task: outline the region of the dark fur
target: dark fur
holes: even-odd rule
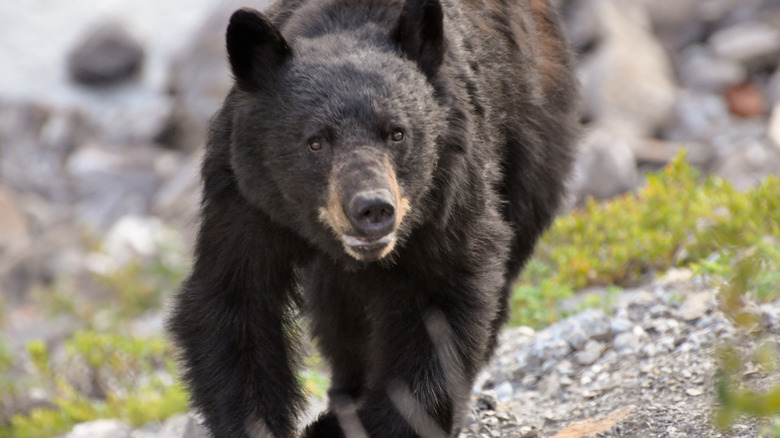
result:
[[[557,209],[570,166],[576,123],[576,95],[569,57],[555,13],[545,0],[332,0],[280,0],[264,15],[244,9],[233,16],[228,33],[228,50],[236,84],[212,124],[203,170],[202,220],[193,270],[176,298],[169,328],[179,346],[194,406],[203,413],[215,437],[293,436],[303,400],[295,375],[298,312],[305,310],[310,315],[312,332],[332,369],[331,408],[303,432],[308,437],[344,436],[342,429],[356,424],[371,437],[455,436],[474,376],[494,349],[498,328],[507,318],[507,302],[512,283]],[[375,180],[392,189],[396,176],[398,192],[408,203],[408,211],[396,228],[393,252],[360,260],[347,254],[337,234],[322,221],[321,208],[337,205],[358,186]],[[404,127],[404,141],[388,141],[391,129]]]

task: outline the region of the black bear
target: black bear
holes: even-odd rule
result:
[[[555,9],[544,0],[281,0],[263,13],[243,8],[232,15],[226,34],[228,58],[236,82],[212,123],[202,174],[204,184],[201,221],[192,273],[176,295],[168,327],[181,351],[183,377],[190,389],[192,402],[215,437],[385,437],[444,437],[457,435],[475,376],[494,350],[498,328],[507,318],[511,285],[558,208],[571,163],[578,122],[577,96],[570,58]],[[306,316],[315,342],[332,371],[328,410],[301,431],[295,432],[303,398],[296,376],[301,316]]]

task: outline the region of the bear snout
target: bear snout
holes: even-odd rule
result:
[[[355,194],[347,204],[348,218],[353,228],[363,237],[370,239],[375,239],[383,237],[394,231],[395,219],[395,199],[388,189],[365,190]]]

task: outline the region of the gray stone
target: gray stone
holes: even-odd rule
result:
[[[575,358],[578,363],[585,366],[590,365],[597,361],[600,357],[605,347],[605,344],[594,340],[589,340],[583,349],[583,350],[576,353]]]
[[[136,75],[140,69],[144,54],[143,47],[124,27],[121,23],[106,23],[90,31],[83,40],[79,42],[68,56],[68,71],[74,81],[87,85],[104,85],[120,82]]]
[[[21,192],[32,192],[43,196],[49,200],[66,205],[72,199],[65,169],[65,163],[72,152],[85,141],[89,132],[86,120],[77,112],[52,108],[39,104],[1,104],[0,111],[0,178],[9,186]]]
[[[514,389],[511,383],[507,381],[501,384],[494,388],[495,395],[498,400],[504,403],[511,401],[514,396]]]
[[[722,95],[700,92],[692,90],[684,89],[677,94],[673,112],[673,122],[664,131],[664,137],[668,140],[679,142],[696,141],[709,142],[719,131],[729,129],[732,124],[732,119],[725,99]]]
[[[697,6],[697,15],[699,19],[710,23],[720,21],[726,18],[743,4],[746,3],[757,3],[753,0],[699,0]]]
[[[96,144],[92,144],[81,148],[69,157],[66,168],[72,183],[76,200],[74,204],[76,220],[89,228],[97,230],[106,230],[118,220],[127,215],[146,215],[149,211],[152,198],[156,192],[163,177],[159,171],[157,164],[161,157],[161,151],[152,147],[139,145],[123,147],[110,147]]]
[[[634,326],[631,331],[622,333],[615,337],[613,342],[613,346],[619,353],[629,353],[636,352],[641,345],[649,339],[647,333],[640,326]]]
[[[658,168],[662,167],[668,163],[682,150],[686,150],[686,160],[691,164],[700,168],[709,168],[716,158],[716,152],[711,145],[701,141],[682,141],[678,142],[652,139],[648,139],[635,142],[634,152],[638,166],[648,166],[651,168]]]
[[[734,143],[732,147],[720,153],[714,166],[714,172],[724,178],[728,179],[736,188],[744,190],[759,184],[766,176],[780,174],[780,149],[772,145],[770,140],[752,137],[748,137]]]
[[[21,298],[30,282],[30,267],[25,265],[30,263],[30,257],[33,246],[30,225],[28,220],[16,198],[9,188],[0,184],[0,294],[0,302],[5,298]]]
[[[676,319],[666,318],[660,318],[651,322],[651,326],[654,331],[658,333],[663,335],[670,334],[674,335],[680,333],[680,323]]]
[[[708,41],[714,53],[719,56],[728,59],[752,65],[758,63],[775,62],[780,50],[780,30],[762,22],[743,22],[715,32]]]
[[[171,63],[168,88],[174,99],[174,106],[166,128],[157,139],[161,142],[180,149],[193,150],[204,147],[206,130],[209,121],[219,107],[233,83],[228,66],[224,42],[224,32],[230,16],[239,7],[251,7],[262,11],[270,4],[272,0],[224,0],[209,14],[207,19],[189,40],[190,42]]]
[[[680,80],[682,86],[697,90],[721,93],[728,87],[743,83],[749,77],[746,67],[736,60],[723,58],[715,56],[708,47],[701,45],[694,45],[686,48],[678,57],[678,68]]]
[[[176,171],[162,182],[161,186],[152,199],[151,212],[167,222],[175,222],[182,230],[187,230],[190,237],[194,237],[195,229],[194,225],[197,221],[199,211],[201,187],[200,170],[203,148],[190,154],[185,160],[178,160]]]
[[[780,103],[780,69],[779,67],[771,77],[767,84],[766,89],[767,98],[770,105],[774,106]]]
[[[639,181],[636,166],[636,160],[632,149],[624,138],[604,128],[594,128],[587,133],[580,144],[570,188],[578,203],[589,197],[593,197],[597,199],[606,199],[626,192],[635,187]]]
[[[639,0],[647,10],[657,35],[668,50],[676,52],[681,48],[700,39],[705,31],[705,24],[698,19],[698,11],[697,6],[700,0]]]
[[[66,438],[129,438],[130,434],[130,427],[126,424],[117,420],[97,420],[89,422],[78,424],[73,428],[71,432],[64,436]]]
[[[672,69],[665,51],[652,33],[651,24],[643,5],[635,1],[615,0],[588,0],[588,4],[593,8],[598,24],[600,42],[593,54],[581,63],[581,76],[584,85],[585,107],[587,114],[591,119],[628,138],[652,136],[659,127],[665,124],[670,116],[676,90]]]
[[[770,332],[780,336],[780,302],[776,301],[774,302],[766,303],[759,305],[760,319],[760,325]]]
[[[15,197],[8,188],[0,185],[0,256],[6,258],[24,251],[30,246],[30,231],[28,223],[24,213]],[[0,278],[2,276],[4,261],[0,258]]]
[[[610,323],[610,329],[615,336],[619,335],[623,333],[627,332],[632,329],[635,324],[628,319],[624,318],[614,318]]]
[[[697,292],[688,296],[678,310],[678,314],[681,319],[685,321],[693,321],[700,318],[706,314],[710,309],[714,307],[714,295],[710,292]]]

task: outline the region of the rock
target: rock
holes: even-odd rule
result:
[[[742,22],[733,26],[719,30],[709,37],[708,42],[716,55],[753,66],[776,62],[776,58],[780,52],[780,30],[762,22]]]
[[[697,44],[688,47],[679,55],[677,61],[680,80],[682,86],[696,90],[721,93],[728,87],[737,85],[746,81],[748,74],[746,67],[737,61],[718,57],[706,46]]]
[[[117,420],[98,420],[79,424],[74,427],[72,431],[65,436],[65,438],[130,438],[130,427],[124,423]]]
[[[21,207],[9,188],[0,185],[0,305],[4,301],[17,300],[23,296],[31,279],[31,269],[33,264],[30,260],[33,247],[29,222]]]
[[[697,397],[705,393],[704,392],[701,388],[695,387],[697,388],[687,388],[686,390],[686,394],[693,397]]]
[[[747,189],[760,183],[766,176],[780,174],[780,149],[772,146],[771,141],[752,137],[748,137],[734,142],[733,146],[719,154],[713,171],[720,176],[727,179],[738,189]]]
[[[772,111],[768,127],[768,131],[767,133],[768,137],[772,142],[775,147],[780,151],[780,101],[774,107]]]
[[[628,319],[619,317],[613,319],[610,323],[610,329],[615,336],[627,332],[632,329],[635,324]]]
[[[706,31],[706,23],[700,20],[698,15],[698,0],[639,0],[647,10],[657,36],[669,52],[677,52],[682,48],[701,39]]]
[[[190,422],[194,420],[187,414],[180,414],[172,417],[165,421],[160,432],[160,438],[197,438],[194,436],[185,436]]]
[[[160,164],[166,161],[164,153],[154,147],[142,145],[112,147],[96,144],[91,144],[81,148],[69,157],[66,167],[73,186],[76,200],[74,207],[77,222],[95,230],[106,230],[119,219],[129,214],[146,215],[149,211],[153,197],[169,168]]]
[[[143,47],[124,27],[121,23],[106,23],[92,30],[74,47],[68,57],[68,70],[72,79],[84,85],[104,85],[120,82],[136,75],[140,69],[144,54]]]
[[[174,106],[165,130],[158,137],[158,141],[179,149],[193,150],[204,147],[208,123],[222,102],[233,83],[227,63],[227,56],[224,45],[224,34],[230,15],[239,7],[252,7],[259,10],[264,10],[272,0],[224,0],[209,14],[208,18],[189,40],[190,42],[172,62],[168,85],[168,89],[174,100]]]
[[[731,116],[724,96],[712,93],[707,93],[686,89],[682,89],[677,95],[673,110],[673,121],[664,131],[664,138],[669,141],[680,142],[694,141],[709,142],[717,133],[730,128],[732,124]]]
[[[776,299],[775,302],[766,303],[759,305],[760,319],[760,324],[768,331],[776,335],[780,335],[780,303]]]
[[[514,395],[514,390],[511,382],[506,381],[499,385],[494,389],[495,395],[497,399],[504,403],[510,402]]]
[[[605,344],[593,340],[589,340],[585,345],[582,351],[580,351],[575,354],[575,358],[578,363],[585,366],[590,365],[597,361],[601,356],[601,354],[605,347]]]
[[[128,215],[118,220],[106,234],[100,252],[94,252],[90,254],[87,262],[91,271],[103,275],[108,275],[132,262],[156,259],[160,259],[164,250],[172,248],[180,248],[181,244],[177,241],[175,233],[167,228],[159,218]]]
[[[190,230],[194,237],[194,225],[198,217],[200,202],[201,185],[200,170],[200,164],[202,160],[203,148],[192,153],[184,160],[178,163],[176,171],[164,181],[152,200],[151,213],[167,221],[177,223],[180,228]]]
[[[584,85],[585,109],[589,118],[628,138],[652,136],[657,129],[666,123],[674,103],[676,88],[669,59],[658,41],[653,36],[649,19],[643,5],[635,0],[588,0],[588,5],[593,8],[600,29],[599,44],[591,56],[584,60],[581,66],[581,74]]]
[[[619,353],[632,353],[637,351],[638,347],[649,339],[645,330],[638,326],[634,326],[631,331],[622,333],[616,336],[613,342],[613,346]]]
[[[0,185],[0,258],[0,278],[2,277],[3,267],[12,260],[14,256],[28,248],[30,244],[29,226],[26,217],[9,189]]]
[[[55,109],[44,105],[31,103],[0,104],[0,178],[9,186],[21,192],[31,192],[41,195],[50,200],[66,205],[71,201],[70,187],[64,167],[69,155],[84,142],[89,134],[87,122],[80,113],[68,110]]]
[[[771,77],[766,87],[766,91],[768,100],[771,105],[774,106],[780,103],[780,69],[779,67]]]
[[[716,153],[712,146],[706,143],[697,141],[677,142],[651,139],[637,141],[634,150],[637,164],[641,167],[660,168],[668,163],[682,150],[686,150],[686,160],[691,164],[700,168],[709,168],[716,158]]]
[[[740,117],[754,117],[764,115],[766,111],[766,99],[763,93],[755,84],[749,83],[737,85],[727,88],[726,97],[729,108],[732,113]]]
[[[633,189],[638,184],[638,175],[636,169],[636,162],[633,151],[628,142],[618,135],[603,128],[595,128],[587,132],[585,138],[581,141],[570,188],[579,203],[588,197],[593,197],[597,199],[607,199]]]
[[[709,23],[719,22],[726,19],[731,14],[741,9],[746,6],[751,10],[758,1],[752,0],[707,0],[705,1],[699,1],[697,7],[699,19]],[[759,2],[763,0],[758,0]]]

